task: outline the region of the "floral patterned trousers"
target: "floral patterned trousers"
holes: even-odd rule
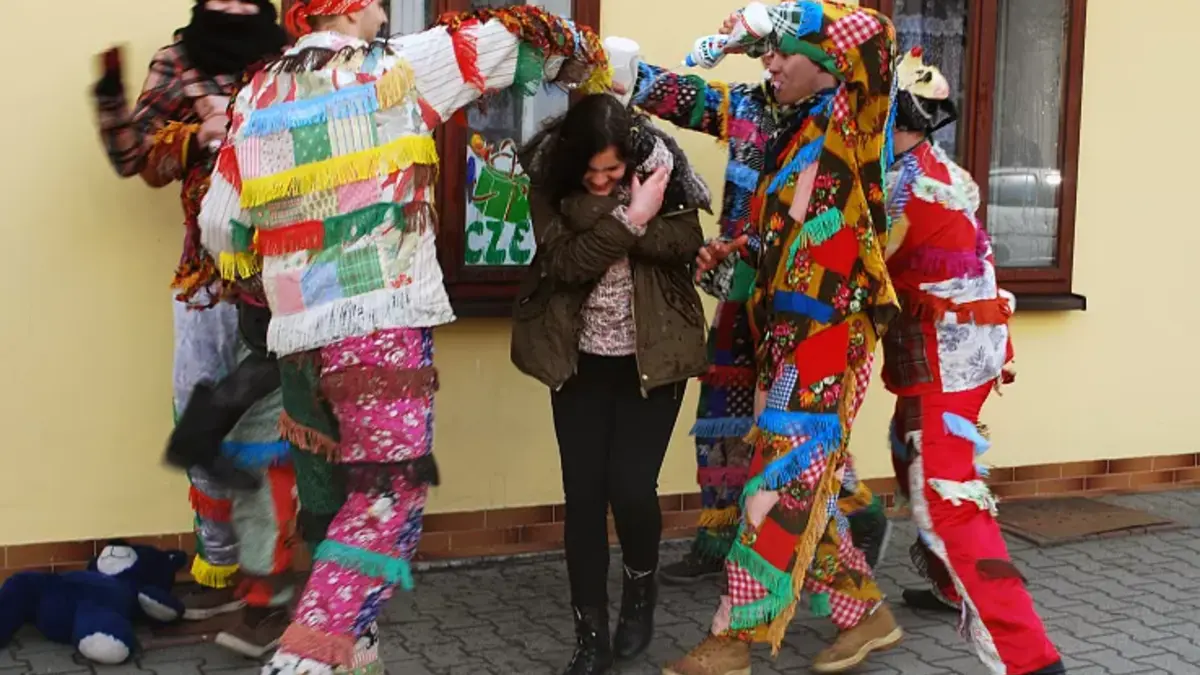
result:
[[[937,558],[928,570],[948,596],[962,601],[961,631],[991,672],[998,675],[1031,673],[1057,662],[1060,658],[1036,612],[1020,572],[1012,564],[995,517],[996,502],[978,473],[974,457],[988,445],[976,429],[979,413],[993,386],[989,383],[969,391],[899,398],[892,427],[905,452],[897,466],[905,471],[914,520],[918,526],[922,545]]]

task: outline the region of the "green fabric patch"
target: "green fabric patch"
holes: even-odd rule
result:
[[[745,303],[751,299],[757,275],[757,270],[743,260],[739,258],[736,263],[730,287],[728,301],[738,303]]]
[[[291,130],[294,149],[294,159],[296,167],[326,160],[332,157],[332,145],[327,124],[323,122],[295,128]]]
[[[338,281],[346,297],[356,296],[385,288],[385,283],[378,250],[374,245],[368,245],[356,249],[344,252],[338,257],[337,270]]]
[[[342,215],[327,218],[324,222],[324,249],[328,250],[354,241],[368,234],[391,219],[399,230],[405,227],[402,205],[393,203],[379,203]]]

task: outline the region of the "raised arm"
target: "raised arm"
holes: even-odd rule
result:
[[[613,264],[629,255],[631,249],[645,230],[630,222],[625,209],[616,199],[605,197],[588,197],[568,216],[535,192],[531,198],[531,210],[537,245],[537,254],[543,273],[559,281],[569,284],[585,284],[598,281]],[[591,227],[579,227],[580,223],[566,223],[568,217],[593,219],[594,223]]]
[[[514,87],[527,92],[545,82],[559,83],[569,87],[582,86],[586,92],[607,87],[609,79],[607,59],[597,37],[591,30],[531,6],[447,15],[439,25],[419,33],[392,38],[388,44],[410,64],[423,98],[443,121],[488,93]]]
[[[181,105],[183,96],[178,65],[165,48],[155,55],[141,92],[131,112],[129,108],[119,74],[107,73],[96,86],[95,95],[101,138],[113,167],[121,177],[140,175],[152,187],[161,187],[182,176],[182,167],[179,162],[163,162],[161,153],[152,157],[156,144],[156,135],[167,127]],[[178,135],[188,133],[188,129],[180,126],[178,132],[165,141],[166,146],[175,145]],[[161,146],[160,151],[169,149]]]
[[[699,250],[704,244],[698,209],[691,209],[674,213],[659,215],[647,223],[645,232],[636,242],[629,252],[630,258],[659,265],[689,265],[693,263]]]
[[[746,84],[729,84],[717,81],[709,82],[696,75],[679,75],[660,67],[640,62],[632,103],[647,112],[683,128],[708,134],[722,140],[728,139],[735,112],[742,108],[743,99],[754,91],[754,86]],[[748,121],[757,125],[757,119]]]

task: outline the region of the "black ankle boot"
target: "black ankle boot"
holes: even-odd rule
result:
[[[610,645],[607,606],[599,607],[574,607],[577,647],[563,675],[599,675],[610,672],[613,662],[613,656]]]
[[[623,660],[630,659],[642,653],[650,644],[654,631],[654,617],[657,601],[657,587],[656,576],[652,571],[635,578],[627,568],[624,575],[622,603],[613,645],[616,658]]]

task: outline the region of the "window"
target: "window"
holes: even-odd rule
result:
[[[555,88],[544,88],[529,98],[505,91],[492,96],[443,125],[435,132],[441,162],[437,201],[440,218],[438,237],[439,259],[456,313],[461,316],[508,316],[523,270],[533,258],[534,242],[528,202],[528,184],[516,159],[516,150],[539,129],[542,121],[565,112],[569,100],[567,94]],[[383,0],[390,17],[387,33],[407,33],[423,30],[441,13],[520,4],[515,0]],[[600,0],[538,0],[532,2],[554,13],[573,18],[577,23],[599,29]]]
[[[1086,0],[865,0],[861,3],[893,16],[900,50],[920,44],[926,49],[927,61],[938,66],[950,81],[960,113],[959,124],[938,133],[936,140],[979,180],[983,201],[980,217],[993,239],[1000,280],[1006,288],[1023,295],[1070,294],[1071,284]]]

